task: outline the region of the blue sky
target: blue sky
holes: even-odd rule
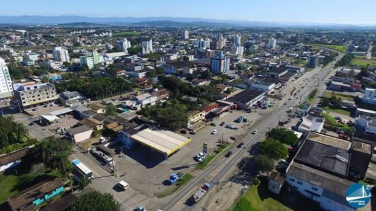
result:
[[[290,22],[334,23],[347,23],[370,24],[376,24],[376,0],[299,0],[63,0],[59,1],[49,0],[0,0],[0,15],[78,15],[100,17],[192,17],[219,19],[227,19],[257,21]]]

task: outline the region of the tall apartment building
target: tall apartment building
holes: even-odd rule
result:
[[[237,34],[234,36],[233,42],[234,46],[240,46],[241,44],[241,36]]]
[[[127,54],[128,54],[128,50],[126,49],[131,48],[131,44],[130,41],[128,41],[125,37],[124,40],[123,40],[119,42],[119,46],[120,50],[126,53]]]
[[[315,55],[316,56],[310,56],[307,64],[308,67],[315,68],[319,63],[319,57]]]
[[[276,39],[272,38],[270,40],[269,38],[268,47],[270,49],[274,49],[276,46]]]
[[[148,40],[150,41],[142,41],[142,53],[144,54],[148,54],[153,52],[152,39]]]
[[[53,54],[55,61],[64,62],[68,62],[70,61],[70,57],[69,56],[68,50],[64,49],[66,48],[60,47],[55,47],[53,50]]]
[[[187,30],[183,30],[182,35],[182,39],[189,39],[189,31]]]
[[[363,98],[362,99],[364,103],[366,103],[376,105],[376,89],[366,88],[364,94]]]
[[[214,73],[226,72],[229,70],[230,64],[230,58],[225,56],[224,56],[223,52],[217,52],[215,57],[212,57],[211,60],[211,71]]]
[[[6,64],[4,59],[0,58],[0,98],[3,98],[8,97],[12,95],[13,88],[12,87],[12,83],[8,68]]]
[[[18,87],[14,90],[14,95],[18,103],[18,104],[21,108],[25,108],[41,104],[50,102],[56,100],[58,97],[54,84],[46,83],[37,84],[33,83],[26,83],[24,84],[16,84],[14,85]]]
[[[91,57],[87,56],[81,56],[80,59],[80,65],[87,65],[89,69],[91,69],[96,65],[104,61],[103,56],[99,55],[97,51],[95,50],[94,50]]]
[[[222,39],[218,41],[214,41],[210,42],[210,49],[213,50],[220,50],[224,48],[222,47],[224,47],[226,43],[226,39]]]
[[[244,49],[244,47],[242,46],[233,46],[232,49],[232,53],[237,55],[239,57],[243,57]]]

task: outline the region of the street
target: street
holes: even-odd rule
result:
[[[243,156],[249,152],[245,148],[249,148],[257,142],[262,141],[266,132],[268,132],[270,128],[274,128],[278,123],[279,118],[286,113],[289,107],[292,107],[298,104],[300,100],[297,98],[305,99],[318,83],[324,79],[338,60],[344,55],[339,53],[339,56],[322,70],[316,69],[308,73],[304,78],[318,77],[317,82],[316,80],[312,80],[303,86],[301,90],[293,100],[287,101],[286,105],[280,104],[280,109],[277,109],[266,118],[260,122],[255,124],[251,130],[258,129],[258,133],[254,135],[250,133],[243,139],[245,145],[243,149],[232,148],[233,153],[232,157],[228,158],[223,157],[217,160],[206,169],[200,175],[195,178],[181,190],[170,199],[163,208],[163,210],[199,210],[195,207],[201,207],[204,203],[204,199],[198,203],[191,206],[184,205],[186,201],[197,188],[205,182],[208,182],[213,185],[206,195],[215,190],[215,185],[223,181],[226,176],[234,171],[236,167],[236,163],[240,161]],[[216,171],[211,179],[207,180],[205,179],[214,172]],[[303,77],[294,83],[299,85]],[[288,99],[288,96],[284,97]]]

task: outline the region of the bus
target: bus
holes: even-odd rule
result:
[[[74,176],[80,177],[78,178],[85,177],[89,179],[93,178],[93,174],[91,170],[83,164],[80,160],[76,159],[72,161],[72,163],[75,167],[75,168],[80,174],[80,176],[76,175]]]

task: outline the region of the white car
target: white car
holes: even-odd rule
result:
[[[119,187],[123,190],[125,190],[129,188],[129,184],[122,180],[123,181],[121,181],[116,185]]]
[[[213,133],[213,135],[217,133],[217,130],[215,128],[211,133],[212,135]]]
[[[251,133],[254,134],[255,134],[259,131],[255,130]]]

